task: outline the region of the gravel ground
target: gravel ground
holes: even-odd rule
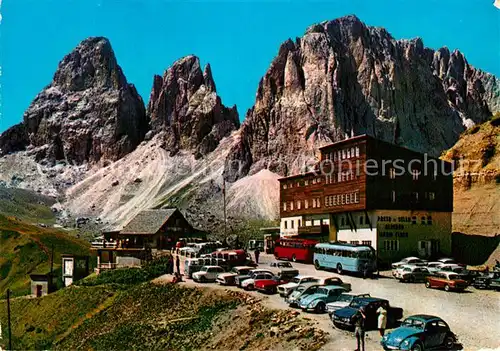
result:
[[[390,272],[382,272],[382,277],[378,279],[364,279],[352,276],[342,275],[341,279],[352,284],[352,293],[369,293],[373,296],[388,299],[391,306],[404,308],[404,317],[422,313],[439,316],[445,320],[456,334],[464,350],[500,349],[500,339],[498,331],[500,330],[500,293],[489,290],[477,290],[471,287],[462,293],[447,292],[434,289],[426,289],[422,283],[409,284],[401,283],[389,277]],[[357,347],[353,333],[334,328],[327,314],[319,315],[311,313],[300,313],[305,317],[310,319],[312,323],[330,334],[330,342],[322,349],[327,350],[353,350]],[[265,295],[252,291],[250,294],[260,297],[265,306],[274,309],[287,309],[288,307],[278,295]],[[294,267],[299,269],[300,273],[306,275],[314,275],[319,277],[338,276],[338,274],[324,271],[316,271],[312,265],[293,263]],[[367,333],[366,350],[381,350],[380,339],[377,331],[371,331]],[[272,255],[260,254],[260,268],[268,267],[270,262],[275,260]],[[206,287],[221,288],[216,284],[205,284]],[[187,285],[199,285],[189,279]],[[159,278],[159,280],[170,279],[167,275]]]

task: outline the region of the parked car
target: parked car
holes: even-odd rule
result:
[[[398,279],[402,282],[408,282],[425,281],[426,279],[430,274],[427,268],[418,266],[404,266],[404,268],[401,273]]]
[[[277,290],[280,296],[285,297],[289,295],[301,284],[308,283],[317,282],[321,281],[319,280],[321,279],[313,276],[305,276],[297,275],[297,276],[291,279],[288,283],[281,285],[277,287]]]
[[[424,266],[428,263],[427,262],[417,257],[407,257],[398,262],[392,264],[392,268],[395,269],[399,267],[399,266],[408,265],[413,265]]]
[[[352,284],[343,282],[340,278],[336,277],[330,277],[326,278],[320,278],[320,284],[326,286],[326,285],[330,286],[331,285],[340,286],[345,288],[347,292],[351,291],[351,285]]]
[[[198,282],[205,283],[203,282],[215,281],[217,277],[220,273],[224,272],[223,268],[219,266],[204,266],[197,272],[193,274],[193,280]]]
[[[217,282],[222,285],[234,285],[235,283],[235,277],[239,275],[245,275],[249,273],[249,272],[255,268],[248,266],[236,266],[238,267],[233,267],[229,272],[223,273],[218,275],[216,281]]]
[[[472,284],[475,288],[479,289],[481,288],[488,289],[492,287],[492,282],[496,280],[497,284],[496,282],[493,287],[495,287],[495,285],[499,288],[500,288],[500,272],[492,272],[490,273],[482,273],[484,274],[478,276],[473,279]]]
[[[293,268],[292,264],[289,262],[278,261],[274,261],[269,264],[270,267],[277,268]]]
[[[259,273],[253,274],[249,279],[245,279],[242,283],[241,281],[241,287],[246,290],[253,290],[255,287],[255,283],[260,280],[267,280],[272,279],[276,277],[275,275],[269,272],[261,272]]]
[[[451,258],[441,258],[436,261],[439,262],[440,262],[444,264],[458,264],[455,259]]]
[[[346,289],[340,286],[321,286],[312,294],[301,298],[298,304],[301,309],[305,311],[313,311],[319,313],[324,313],[326,310],[326,304],[337,300],[341,294],[346,292]]]
[[[435,262],[429,262],[426,267],[430,273],[430,274],[434,274],[438,272],[445,263],[437,261]]]
[[[330,318],[333,313],[333,312],[339,309],[346,307],[348,307],[354,299],[359,298],[370,297],[370,294],[354,294],[344,293],[339,296],[339,297],[335,302],[327,303],[326,308],[327,306],[327,311],[330,316]]]
[[[468,285],[467,281],[460,278],[456,273],[450,272],[439,272],[434,276],[427,276],[425,286],[428,288],[443,288],[447,292],[452,290],[459,291],[463,291]]]
[[[381,343],[384,350],[404,350],[421,351],[431,349],[436,349],[440,350],[447,349],[452,349],[457,342],[457,337],[450,329],[448,325],[445,321],[438,317],[427,315],[415,315],[407,318],[402,322],[401,326],[394,330],[383,336]]]
[[[396,279],[400,279],[400,278],[402,274],[404,269],[410,267],[415,267],[417,266],[407,265],[402,265],[392,270],[392,276]]]
[[[252,270],[246,274],[238,275],[234,278],[235,282],[235,286],[236,285],[239,287],[241,287],[242,282],[248,279],[252,278],[253,275],[259,273],[268,273],[272,275],[274,275],[274,273],[267,269],[254,269]]]
[[[366,297],[364,298],[359,298],[353,299],[349,306],[334,311],[331,317],[334,325],[339,328],[348,328],[350,329],[354,327],[352,317],[363,307],[365,311],[366,318],[365,323],[365,329],[370,330],[377,329],[377,322],[378,316],[376,311],[382,305],[387,311],[387,327],[390,328],[394,326],[403,316],[403,309],[401,308],[390,306],[388,300],[372,297]]]
[[[440,268],[438,272],[450,272],[459,273],[457,274],[464,272],[465,268],[462,266],[455,264],[443,264]]]
[[[298,307],[298,304],[301,298],[315,293],[318,288],[322,287],[322,285],[318,283],[303,283],[305,284],[300,284],[289,296],[285,298],[285,302],[288,303],[289,307]]]
[[[274,278],[268,279],[255,280],[255,289],[261,292],[263,292],[269,294],[274,294],[276,293],[278,288],[282,285],[288,283],[288,281],[280,279],[279,277],[275,276]]]

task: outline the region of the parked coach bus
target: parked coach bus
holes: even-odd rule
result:
[[[334,242],[336,243],[320,243],[315,246],[314,255],[314,264],[316,269],[336,269],[339,274],[341,274],[345,271],[354,272],[363,272],[366,261],[368,264],[368,268],[370,272],[377,271],[375,250],[371,246],[363,245],[357,245],[340,243]]]
[[[282,238],[277,240],[276,241],[276,245],[274,249],[274,255],[276,259],[285,259],[290,260],[294,262],[299,261],[309,263],[313,263],[314,246],[319,242],[315,240],[304,239]]]

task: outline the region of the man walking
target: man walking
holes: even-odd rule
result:
[[[260,251],[258,247],[256,247],[254,252],[255,258],[255,260],[257,264],[259,263],[259,259]]]
[[[357,341],[357,349],[354,351],[365,351],[365,344],[364,340],[365,334],[365,323],[366,317],[364,309],[364,307],[361,307],[358,311],[352,318],[352,322],[354,323],[355,327],[355,334]]]
[[[176,258],[177,274],[180,275],[180,259],[178,254],[176,257]]]

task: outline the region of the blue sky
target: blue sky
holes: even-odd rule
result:
[[[21,121],[23,113],[37,93],[50,82],[60,59],[87,36],[105,36],[109,38],[128,81],[135,84],[144,100],[148,100],[154,74],[161,74],[176,59],[189,54],[200,56],[202,64],[210,62],[218,91],[225,105],[237,105],[242,120],[254,101],[258,83],[284,40],[300,36],[309,25],[348,14],[355,14],[366,24],[385,27],[396,38],[422,37],[425,45],[432,48],[446,46],[463,50],[470,64],[500,76],[500,11],[492,5],[493,0],[352,1],[348,0],[307,2],[303,1],[217,1],[109,0],[0,0],[2,20],[0,28],[1,104],[0,132]]]

